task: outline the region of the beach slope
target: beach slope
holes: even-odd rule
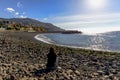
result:
[[[64,80],[64,79],[69,80],[96,80],[100,79],[105,80],[109,79],[112,80],[119,80],[120,78],[120,53],[110,52],[97,51],[81,49],[76,49],[64,47],[57,46],[44,43],[37,40],[33,37],[39,33],[18,32],[1,32],[0,35],[0,80],[28,80],[26,79],[31,80],[29,79],[40,80]],[[47,72],[45,71],[47,60],[47,56],[50,47],[54,47],[56,50],[56,51],[58,58],[58,65],[57,69],[51,72]],[[3,45],[2,41],[5,40],[5,42]]]

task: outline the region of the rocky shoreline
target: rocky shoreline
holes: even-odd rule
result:
[[[53,45],[46,44],[38,41],[33,38],[38,33],[34,33],[14,32],[6,33],[2,32],[4,33],[0,33],[0,80],[119,80],[120,78],[120,53],[110,52],[97,51],[80,49],[74,49],[65,47],[61,47]],[[54,47],[56,50],[58,57],[58,68],[54,71],[50,72],[46,72],[45,67],[46,69],[46,63],[47,59],[46,55],[48,54],[49,50],[50,47]],[[5,37],[5,44],[2,44],[2,39],[4,39]]]

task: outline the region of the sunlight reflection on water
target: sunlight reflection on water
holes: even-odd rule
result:
[[[113,32],[109,33],[99,34],[93,35],[77,34],[42,34],[47,37],[44,39],[43,38],[44,42],[49,40],[50,39],[53,44],[62,45],[72,47],[83,48],[97,50],[111,51],[120,52],[120,32]],[[41,38],[39,35],[38,38]]]
[[[106,26],[98,27],[94,26],[96,27],[92,26],[94,27],[85,27],[79,28],[79,27],[71,30],[76,30],[84,32],[82,33],[84,34],[91,35],[95,35],[100,33],[104,33],[116,31],[120,31],[120,26],[115,26],[117,27],[113,26]]]

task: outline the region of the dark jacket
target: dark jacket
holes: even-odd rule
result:
[[[47,56],[48,60],[47,61],[47,67],[56,67],[56,65],[57,55],[53,53],[49,53]]]

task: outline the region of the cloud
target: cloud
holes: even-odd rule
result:
[[[6,8],[5,10],[11,13],[16,11],[14,9],[9,7],[10,8]]]
[[[88,33],[92,33],[93,31],[93,34],[96,30],[96,34],[98,32],[106,31],[110,30],[108,31],[119,30],[120,30],[120,13],[105,13],[101,14],[85,14],[75,15],[59,16],[53,16],[48,18],[47,22],[51,22],[51,23],[55,24],[55,25],[67,30],[78,30]]]
[[[19,12],[15,12],[16,17],[18,14],[19,16]]]
[[[27,18],[26,14],[25,16],[26,12],[23,12],[21,13],[10,7],[6,8],[5,11],[10,12],[10,13],[13,17],[26,18]],[[17,7],[20,7],[20,2],[19,4],[18,2],[19,6]]]
[[[44,21],[48,20],[48,18],[43,18]]]
[[[49,19],[49,23],[50,22],[54,23],[59,26],[67,27],[68,25],[68,27],[71,26],[87,26],[101,24],[106,24],[110,23],[119,22],[120,20],[120,13],[107,13],[103,14],[84,14],[76,15],[62,16],[49,17],[48,21]]]
[[[38,18],[36,18],[34,19],[40,21],[40,19]]]
[[[16,12],[14,13],[16,17],[23,18],[27,18],[27,17],[26,14],[25,16],[26,12],[18,13],[20,12]]]
[[[25,16],[26,12],[21,12],[23,13],[19,14],[19,17],[22,18],[27,18],[26,14]]]
[[[74,22],[87,23],[100,23],[109,22],[113,21],[120,20],[120,13],[109,13],[107,14],[90,14],[86,15],[88,14],[84,15],[74,15],[66,16],[62,16],[52,17],[51,20],[56,22],[57,23],[63,22],[61,23],[65,22],[63,23]]]
[[[23,6],[21,2],[18,2],[17,5],[18,8],[23,8]]]
[[[23,18],[27,18],[27,16],[21,15],[18,17]]]

